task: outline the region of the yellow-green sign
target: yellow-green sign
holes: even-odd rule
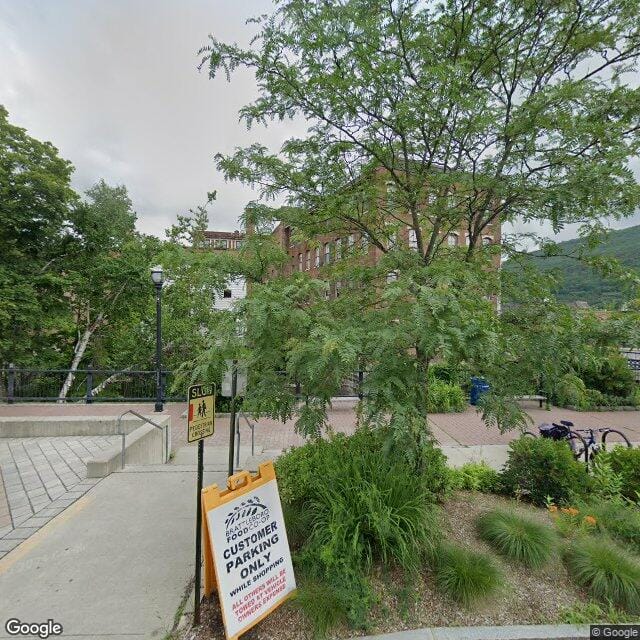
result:
[[[188,393],[188,442],[190,443],[204,438],[213,435],[214,431],[215,400],[214,395],[214,389],[212,385],[207,385],[198,384],[189,386]]]

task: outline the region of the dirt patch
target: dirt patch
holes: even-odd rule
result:
[[[551,521],[546,510],[519,503],[496,496],[462,491],[446,502],[442,510],[442,525],[446,538],[450,541],[492,555],[504,575],[504,588],[499,593],[469,609],[445,598],[435,590],[433,580],[428,570],[415,581],[408,583],[399,571],[378,569],[371,579],[379,602],[372,612],[367,634],[385,633],[422,627],[533,624],[550,624],[559,622],[561,610],[587,598],[570,583],[560,557],[553,558],[544,569],[533,570],[505,561],[475,535],[474,520],[480,513],[499,507],[510,508],[550,526]],[[301,611],[292,603],[287,603],[243,636],[243,640],[313,640],[313,634]],[[205,603],[203,609],[203,622],[198,630],[189,629],[180,640],[224,640],[221,612],[215,593],[211,600]],[[356,637],[366,632],[343,628],[332,634],[334,638]]]

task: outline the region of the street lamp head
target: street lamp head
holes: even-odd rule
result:
[[[163,269],[161,265],[158,265],[151,268],[151,278],[153,282],[156,286],[162,286],[164,279]]]

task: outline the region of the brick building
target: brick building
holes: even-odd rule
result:
[[[205,231],[205,246],[217,251],[238,250],[241,248],[245,234],[236,230],[232,232],[224,231]]]
[[[377,264],[384,254],[380,248],[371,242],[362,232],[356,231],[327,232],[305,242],[292,242],[292,228],[280,222],[272,233],[281,247],[289,254],[290,260],[280,273],[290,275],[296,271],[307,272],[313,277],[322,278],[322,267],[338,260],[347,252],[356,248],[364,255],[362,259],[371,264]],[[402,219],[402,214],[396,214],[393,223],[395,231],[386,243],[401,243],[413,250],[418,251],[416,233],[409,223],[410,217],[406,216],[407,223],[403,225],[398,223],[398,218]],[[443,242],[450,247],[469,246],[469,234],[462,221],[459,227],[449,230],[446,234],[441,236]],[[501,226],[498,218],[495,223],[488,225],[476,240],[476,244],[491,245],[501,243]],[[377,171],[377,180],[380,184],[379,193],[381,208],[387,208],[395,192],[395,186],[392,181],[384,180],[384,172]],[[337,282],[330,285],[329,297],[334,297],[339,294],[341,283]],[[494,267],[500,268],[500,255],[493,257]],[[431,198],[427,193],[427,208]],[[274,270],[271,275],[277,275]]]

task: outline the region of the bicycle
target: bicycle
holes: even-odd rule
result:
[[[575,431],[571,430],[573,423],[569,421],[562,420],[558,423],[551,424],[545,423],[538,425],[539,435],[544,438],[550,438],[557,441],[566,440],[573,453],[575,459],[578,461],[587,449],[587,444],[584,438],[580,434]],[[529,436],[535,438],[539,436],[529,431],[524,431],[522,436]]]
[[[605,427],[606,428],[596,428],[576,429],[576,431],[588,434],[588,438],[584,438],[585,444],[585,448],[583,452],[586,464],[601,450],[607,451],[607,442],[611,448],[618,446],[625,446],[632,449],[632,445],[626,435],[618,430]],[[600,443],[597,442],[596,433],[600,433]]]

